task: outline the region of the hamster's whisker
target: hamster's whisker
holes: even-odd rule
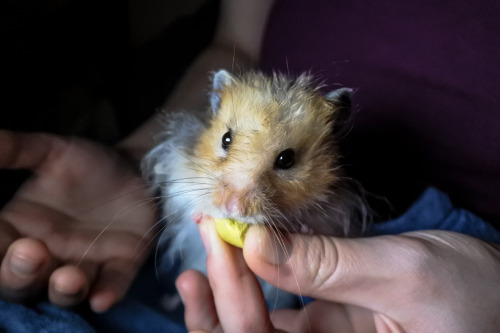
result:
[[[181,182],[189,180],[194,180],[198,179],[203,180],[211,180],[213,179],[209,177],[197,176],[192,176],[190,177],[178,178],[166,181],[166,183],[179,182]]]
[[[279,228],[285,230],[296,232],[297,232],[297,230],[294,223],[291,221],[289,217],[284,214],[281,210],[275,207],[273,207],[268,210],[271,212],[277,217],[274,221],[274,225]],[[276,224],[279,223],[279,226]]]
[[[159,260],[158,258],[160,249],[161,239],[165,233],[164,231],[167,229],[169,222],[163,224],[163,225],[160,229],[155,236],[157,236],[159,235],[154,254],[155,272],[155,277],[156,275],[157,280],[160,280],[160,273],[158,268],[158,264],[157,264]]]
[[[169,223],[169,224],[173,224],[182,219],[182,214],[178,213],[189,209],[188,206],[194,206],[202,199],[203,195],[199,195],[199,196],[194,198],[187,203],[182,207],[181,207],[173,213],[177,216],[176,222],[175,220],[173,223]],[[183,248],[178,248],[176,252],[179,253],[180,258],[183,260],[184,260]]]
[[[195,191],[187,190],[183,191],[179,191],[171,194],[167,197],[164,198],[167,200],[180,196],[183,196],[187,194],[194,194],[197,196],[193,198],[188,199],[191,201],[198,198],[205,196],[209,196],[211,193],[212,188],[203,188],[205,189],[200,189]]]
[[[283,230],[278,228],[274,227],[269,228],[268,235],[273,238],[276,239],[276,246],[280,246],[284,252],[285,256],[289,259],[291,254],[287,249],[286,242],[284,233],[288,232],[287,230]],[[298,279],[296,275],[295,269],[292,269],[293,275],[294,275],[294,279],[298,289],[299,293],[297,294],[302,295],[298,282]],[[307,322],[308,322],[308,326],[310,327],[309,321],[307,313],[305,313]],[[304,305],[302,300],[301,299],[302,305],[304,309]],[[278,278],[278,288],[279,286],[279,276]],[[275,304],[274,308],[275,307],[276,307],[277,298]],[[268,221],[266,222],[271,222],[272,225],[272,221]],[[273,251],[277,251],[275,248]]]
[[[204,177],[187,177],[189,178],[184,178],[169,180],[153,183],[152,182],[150,186],[152,187],[164,185],[175,184],[200,184],[205,185],[213,183],[211,182],[204,182],[196,181],[197,179],[202,180],[211,180],[211,179]]]
[[[183,194],[194,193],[201,192],[199,191],[204,191],[213,190],[213,186],[209,185],[206,185],[194,187],[187,187],[180,188],[175,191],[171,191],[168,196],[163,196],[163,198],[168,199],[175,196]]]
[[[211,182],[207,182],[197,181],[196,179],[193,179],[189,180],[174,180],[168,181],[168,184],[179,184],[196,185],[209,185],[213,183]]]
[[[286,243],[285,236],[286,235],[282,234],[290,231],[271,228],[273,234],[278,244],[282,249],[287,259],[289,259],[291,255],[291,254],[287,249]],[[291,271],[292,271],[295,283],[298,291],[298,295],[301,296],[303,295],[299,284],[295,269],[293,266]],[[300,299],[301,305],[305,315],[307,324],[309,328],[311,327],[305,305],[302,299]],[[279,285],[279,275],[278,277],[278,287]],[[303,237],[303,235],[300,236]]]
[[[194,159],[191,158],[183,154],[178,150],[176,148],[169,144],[172,150],[179,154],[182,157],[194,165],[198,167],[202,170],[207,174],[213,177],[215,178],[213,179],[217,179],[217,177],[209,170],[204,167],[200,164],[195,162]]]
[[[318,213],[322,214],[323,216],[328,217],[328,214],[326,210],[324,205],[330,206],[328,202],[326,201],[324,202],[314,202],[313,205],[314,209],[316,209]],[[333,206],[332,204],[332,209],[334,210]]]
[[[206,170],[207,169],[198,164],[194,164],[193,162],[194,166],[187,166],[188,169],[194,171],[198,173],[202,173],[207,175],[210,177],[204,177],[207,179],[214,180],[216,181],[220,179],[214,174]]]
[[[158,254],[160,247],[161,239],[165,233],[165,232],[170,225],[178,223],[182,218],[182,212],[187,210],[195,204],[204,196],[211,192],[205,192],[193,198],[177,209],[170,212],[161,219],[162,221],[166,221],[162,227],[156,235],[156,236],[160,235],[156,246],[154,258],[156,275],[158,279],[160,278],[157,264],[158,260]],[[181,249],[179,249],[181,258],[183,258]]]
[[[273,239],[277,240],[277,244],[273,243],[277,246],[281,246],[285,251],[285,247],[284,244],[280,238],[280,237],[276,228],[271,227],[267,229],[267,236],[269,239]],[[277,307],[278,299],[278,295],[279,291],[276,289],[274,297],[274,305],[270,308],[274,311]],[[277,251],[277,249],[273,246],[272,250],[274,255],[276,255]],[[279,274],[278,277],[278,281],[277,286],[279,289]]]
[[[159,198],[154,196],[153,198],[149,198],[138,200],[134,202],[130,203],[126,206],[120,211],[116,213],[109,223],[98,233],[94,239],[89,245],[82,255],[80,259],[77,264],[77,266],[80,266],[88,253],[91,249],[106,231],[118,220],[125,215],[131,211],[149,203],[154,202]],[[139,244],[144,240],[147,234],[145,234],[141,240]]]
[[[138,186],[134,189],[133,190],[129,190],[125,193],[118,195],[114,196],[111,198],[107,200],[103,201],[98,204],[80,211],[79,214],[85,214],[93,211],[110,204],[119,200],[138,193],[139,192],[146,192],[150,190],[150,184],[143,184],[145,185]]]

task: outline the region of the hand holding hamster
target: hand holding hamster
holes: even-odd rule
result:
[[[0,168],[32,170],[33,175],[18,191],[12,199],[0,212],[0,255],[2,259],[0,271],[0,298],[15,301],[32,300],[38,294],[47,295],[54,304],[62,306],[73,306],[88,298],[93,310],[99,312],[105,311],[122,298],[148,253],[146,245],[152,237],[150,228],[154,222],[154,210],[149,203],[145,185],[141,177],[115,152],[91,142],[78,139],[68,139],[46,134],[34,134],[0,131]]]
[[[262,227],[251,227],[247,233],[242,256],[240,251],[220,240],[211,221],[206,220],[198,224],[208,252],[208,278],[194,271],[188,271],[179,277],[177,285],[186,306],[185,319],[189,332],[360,332],[414,332],[418,333],[437,332],[463,333],[470,332],[498,332],[498,301],[500,294],[500,269],[500,248],[462,234],[444,231],[411,232],[400,236],[384,236],[368,238],[345,239],[315,235],[287,235],[285,249],[276,246],[275,241]],[[279,310],[268,314],[252,272],[269,282],[291,292],[297,292],[317,299],[301,310]]]

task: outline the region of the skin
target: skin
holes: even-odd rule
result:
[[[359,239],[342,239],[320,236],[290,235],[281,248],[263,227],[251,227],[246,237],[243,252],[219,239],[211,219],[205,219],[198,226],[208,254],[207,260],[208,278],[195,271],[184,272],[177,280],[177,286],[186,307],[185,319],[189,332],[427,332],[496,332],[500,324],[497,305],[500,294],[499,248],[464,235],[442,231],[413,232],[398,236],[387,236]],[[278,310],[268,314],[261,292],[252,272],[257,274],[265,280],[286,290],[318,299],[301,310]]]
[[[24,301],[45,293],[53,303],[62,306],[72,306],[88,298],[93,311],[102,312],[121,299],[148,253],[155,220],[153,204],[146,190],[146,185],[134,169],[127,167],[127,162],[115,152],[84,140],[66,139],[44,134],[28,134],[0,131],[0,168],[29,169],[34,174],[21,188],[0,213],[0,297],[13,301]]]

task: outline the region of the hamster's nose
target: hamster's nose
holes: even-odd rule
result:
[[[246,215],[247,206],[248,192],[246,189],[242,190],[237,190],[232,186],[228,185],[219,187],[214,194],[214,198],[213,202],[215,206],[219,207],[228,217],[236,217]]]
[[[240,215],[241,211],[241,204],[239,200],[237,195],[235,193],[231,193],[231,194],[225,201],[224,205],[228,214],[233,215]]]

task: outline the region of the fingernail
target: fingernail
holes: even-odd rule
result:
[[[190,215],[191,220],[195,222],[195,224],[200,224],[202,222],[203,218],[203,214],[198,212],[191,214],[191,217]]]
[[[34,274],[38,269],[40,265],[40,263],[32,262],[34,261],[29,258],[22,255],[13,255],[10,262],[10,266],[13,273],[17,275],[26,276]]]
[[[212,253],[220,254],[222,250],[222,246],[223,242],[219,237],[216,230],[214,221],[210,217],[204,216],[198,226],[202,242],[206,250],[207,254]]]
[[[292,244],[290,234],[278,231],[272,231],[264,227],[254,227],[249,229],[249,231],[246,237],[245,243],[249,242],[253,242],[253,247],[257,246],[260,260],[272,265],[280,265],[287,262],[292,252]]]
[[[103,313],[105,312],[109,309],[113,302],[112,298],[108,295],[104,294],[105,295],[100,295],[94,296],[89,299],[89,303],[92,310],[96,313]]]

